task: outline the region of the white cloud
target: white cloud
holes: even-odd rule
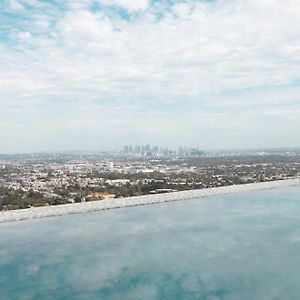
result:
[[[17,35],[20,40],[22,41],[26,41],[30,40],[31,36],[30,32],[19,32]]]
[[[175,4],[172,8],[173,13],[177,16],[184,19],[187,19],[190,15],[192,11],[194,5],[190,3],[177,3],[179,4]]]
[[[220,108],[227,111],[223,121],[232,124],[229,120],[236,116],[235,109],[239,110],[250,121],[255,122],[255,112],[262,105],[275,105],[280,109],[285,109],[298,116],[299,96],[300,49],[300,3],[294,0],[280,1],[237,0],[208,3],[196,1],[182,2],[168,8],[151,7],[148,1],[102,1],[102,5],[123,7],[131,12],[140,12],[128,21],[109,11],[89,11],[90,1],[68,1],[68,11],[52,6],[40,8],[38,0],[23,0],[24,5],[35,7],[27,12],[28,21],[11,26],[11,43],[0,43],[0,105],[5,123],[17,115],[14,108],[30,109],[32,115],[44,115],[45,131],[49,131],[55,120],[66,130],[80,126],[99,134],[102,128],[116,136],[120,129],[125,136],[145,134],[163,140],[161,128],[168,127],[168,123],[174,125],[174,134],[169,133],[176,141],[176,135],[181,125],[183,133],[188,127],[192,133],[189,138],[197,139],[197,132],[184,123],[199,124],[199,118],[204,118],[206,123],[214,127],[214,116],[219,116]],[[183,101],[191,106],[180,124],[176,123]],[[64,119],[57,121],[56,109],[65,113]],[[89,107],[82,117],[83,107]],[[293,125],[300,129],[300,125],[294,121]],[[116,119],[119,126],[110,121]],[[158,11],[162,15],[157,19]],[[137,129],[139,125],[144,131]]]
[[[130,86],[133,93],[140,94],[156,91],[165,95],[199,95],[213,91],[219,91],[265,85],[287,83],[296,78],[299,73],[298,62],[299,38],[296,23],[300,25],[298,19],[280,14],[286,21],[278,25],[277,17],[266,22],[246,4],[240,6],[237,13],[238,3],[228,9],[224,3],[209,8],[203,4],[196,5],[188,18],[191,5],[182,3],[175,6],[174,11],[189,19],[184,21],[168,16],[160,22],[148,22],[147,19],[132,23],[110,19],[102,13],[93,13],[89,11],[70,11],[57,20],[50,37],[36,36],[32,50],[24,49],[20,59],[27,60],[32,59],[35,65],[39,64],[60,83],[62,75],[72,83],[73,75],[92,80],[100,90],[113,89],[113,93],[122,92],[125,86]],[[20,32],[19,39],[29,39],[30,32]],[[281,6],[276,2],[272,11],[281,11]],[[104,82],[109,86],[99,85],[99,81]],[[43,27],[47,29],[49,21]],[[47,58],[51,55],[51,63]]]
[[[129,11],[130,12],[138,11],[147,9],[147,8],[149,5],[149,1],[147,0],[99,0],[100,3],[107,6],[112,6],[114,5],[125,9]]]
[[[24,7],[19,1],[15,0],[10,0],[10,8],[13,10],[23,10],[24,8]]]

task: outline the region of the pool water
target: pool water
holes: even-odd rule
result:
[[[25,221],[0,224],[0,299],[119,299],[238,299],[300,299],[300,187],[285,188],[236,194],[138,207]]]

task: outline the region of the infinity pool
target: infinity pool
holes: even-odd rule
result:
[[[300,186],[279,189],[251,192],[139,207],[121,209],[18,222],[0,224],[0,300],[35,299],[170,299],[252,299],[300,299]]]

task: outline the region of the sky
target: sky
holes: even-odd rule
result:
[[[120,149],[126,144],[149,144],[173,147],[183,145],[209,149],[259,148],[276,147],[300,147],[300,0],[294,0],[126,0],[0,0],[0,153],[12,153],[46,151],[83,150],[107,150]]]

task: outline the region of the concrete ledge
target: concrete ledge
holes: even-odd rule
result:
[[[149,195],[121,198],[83,203],[79,203],[42,207],[37,207],[33,208],[7,211],[0,212],[0,223],[47,217],[89,212],[119,208],[153,204],[158,203],[191,199],[207,197],[217,195],[224,195],[226,194],[260,190],[284,187],[300,185],[300,178],[292,179],[248,184],[211,188],[183,191],[163,194]]]

